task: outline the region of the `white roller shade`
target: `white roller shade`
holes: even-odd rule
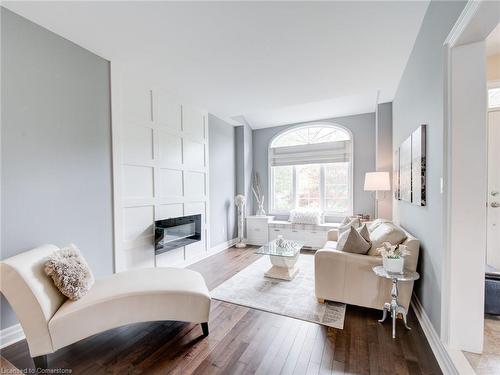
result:
[[[269,149],[270,154],[269,157],[271,166],[280,166],[304,164],[318,164],[344,162],[349,162],[351,157],[351,140],[342,141],[314,144],[273,148]]]

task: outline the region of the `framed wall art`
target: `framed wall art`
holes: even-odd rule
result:
[[[399,176],[400,184],[400,199],[407,202],[411,203],[412,199],[412,167],[411,163],[412,159],[411,152],[411,137],[408,137],[401,145],[399,150],[400,166]]]
[[[413,132],[411,136],[411,158],[412,170],[411,174],[412,192],[412,203],[419,206],[426,206],[426,125],[421,125],[418,129]]]
[[[400,190],[400,178],[399,174],[400,168],[400,161],[399,148],[395,150],[394,162],[393,179],[394,199],[399,200],[401,199]]]
[[[426,206],[426,149],[427,125],[420,125],[400,146],[395,152],[394,163],[394,199],[401,200],[420,206]]]

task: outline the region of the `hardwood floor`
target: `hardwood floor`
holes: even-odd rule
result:
[[[10,374],[14,375],[23,374],[23,373],[8,361],[4,358],[5,357],[0,356],[0,374]]]
[[[212,305],[210,321],[210,335],[204,339],[200,325],[175,322],[142,323],[119,328],[91,337],[49,355],[49,367],[71,369],[73,374],[274,374],[442,374],[412,310],[409,315],[409,323],[414,329],[407,331],[399,327],[397,340],[392,340],[390,324],[381,325],[376,322],[380,317],[380,311],[348,306],[344,329],[340,330],[214,300]],[[259,257],[252,250],[232,248],[195,264],[189,267],[202,273],[206,279],[208,286],[212,289],[244,268]],[[1,355],[20,369],[34,367],[24,340],[1,350]]]

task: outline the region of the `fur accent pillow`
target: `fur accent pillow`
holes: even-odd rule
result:
[[[321,223],[321,212],[317,210],[307,209],[294,209],[290,211],[289,222],[296,224],[310,224],[317,225]]]
[[[370,242],[366,241],[363,237],[358,230],[351,226],[350,229],[342,233],[339,238],[337,244],[337,250],[352,253],[360,254],[365,255],[369,250],[371,246]]]
[[[55,285],[63,295],[72,300],[77,300],[84,296],[90,289],[94,283],[94,278],[91,270],[86,261],[81,254],[79,250],[74,244],[70,245],[55,252],[47,258],[44,269],[46,274],[51,277]]]

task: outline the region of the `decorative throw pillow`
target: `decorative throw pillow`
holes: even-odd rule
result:
[[[60,249],[49,256],[45,263],[45,273],[52,278],[55,285],[63,295],[72,300],[78,300],[86,294],[94,283],[94,278],[91,270],[86,261],[80,253],[79,249],[72,244],[67,247]]]
[[[362,224],[362,226],[358,228],[357,229],[358,233],[368,242],[371,243],[370,234],[366,224]]]
[[[367,253],[371,246],[355,228],[351,226],[350,229],[342,233],[339,238],[337,242],[337,250],[352,253],[361,254],[363,255]]]
[[[380,218],[373,221],[373,222],[369,224],[368,229],[368,230],[370,233],[374,231],[377,227],[384,223],[393,223],[389,220]]]
[[[350,227],[358,228],[360,226],[360,222],[359,218],[345,218],[344,220],[338,228],[338,232],[339,236],[350,229]],[[345,219],[348,219],[347,223],[343,223],[347,220]]]
[[[296,224],[310,224],[317,225],[321,223],[321,212],[317,210],[305,209],[294,209],[290,211],[289,222]]]
[[[348,216],[346,216],[340,224],[341,226],[345,226],[345,225],[349,224],[349,223],[352,219]]]
[[[391,223],[381,223],[370,235],[372,246],[368,254],[369,255],[378,256],[377,249],[381,247],[384,242],[388,242],[392,245],[397,245],[401,243],[406,239],[406,235],[404,231],[398,227]]]

